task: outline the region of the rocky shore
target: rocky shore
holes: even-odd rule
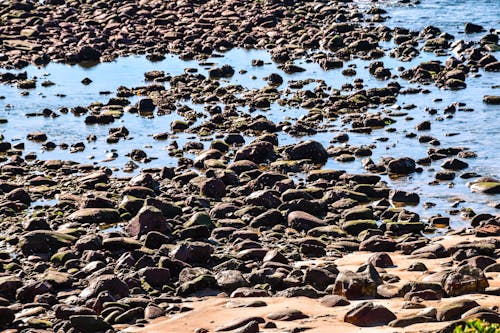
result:
[[[442,144],[433,129],[436,124],[475,111],[460,100],[440,106],[439,91],[467,90],[468,81],[500,70],[498,33],[473,23],[464,23],[464,33],[478,37],[465,42],[431,25],[421,31],[383,26],[389,12],[378,6],[363,7],[351,1],[327,2],[291,1],[49,1],[3,1],[0,5],[0,84],[13,87],[28,100],[34,89],[48,89],[59,84],[20,69],[57,62],[90,66],[128,55],[144,54],[150,61],[161,62],[168,53],[199,61],[207,72],[188,66],[177,76],[158,69],[143,73],[144,80],[112,91],[100,91],[106,102],[89,101],[87,105],[42,110],[26,114],[27,119],[52,119],[63,130],[66,117],[73,117],[90,128],[106,128],[106,137],[91,134],[75,142],[63,141],[34,124],[31,131],[0,139],[0,328],[7,332],[239,332],[331,332],[332,326],[343,332],[449,332],[472,317],[500,323],[500,216],[491,212],[499,209],[499,174],[477,174],[477,152],[463,145]],[[432,186],[466,184],[469,195],[485,197],[486,212],[459,206],[466,201],[452,198],[452,209],[424,218],[414,210],[434,207],[427,194],[399,185],[430,173]],[[226,51],[239,48],[267,50],[279,70],[265,74],[263,87],[255,88],[229,81],[247,71],[234,65],[215,63]],[[110,148],[107,160],[90,164],[69,160],[44,159],[44,152],[69,151],[78,157],[96,142]],[[338,71],[352,82],[337,87],[311,74],[308,79],[294,80],[293,75],[307,73],[306,64],[317,64],[324,71]],[[147,134],[129,129],[129,115],[160,124],[151,135],[156,145],[142,148],[134,137]],[[391,136],[411,141],[404,154],[373,155]],[[432,95],[434,107],[400,103],[402,98],[417,95],[423,101]],[[357,75],[364,69],[349,62],[357,58],[377,84],[369,85]],[[488,107],[500,104],[500,97],[493,92],[479,97]],[[283,121],[273,119],[271,109],[281,107],[290,114]],[[147,164],[167,154],[173,163],[156,167]],[[109,168],[106,163],[124,155],[127,161],[119,168]],[[255,71],[270,64],[262,59],[247,59]],[[370,144],[351,144],[351,136],[368,136]],[[348,171],[348,162],[361,162],[363,172]],[[387,64],[388,57],[409,65],[393,68]],[[0,126],[15,128],[15,121],[1,117]],[[464,223],[457,228],[448,215],[460,216]],[[80,81],[82,91],[93,82],[87,77]],[[425,148],[425,157],[415,155],[416,146]],[[35,145],[41,153],[26,151],[25,145]],[[316,136],[320,134],[328,135],[328,146]],[[424,114],[416,126],[404,126]],[[162,123],[162,118],[173,115],[178,118]],[[446,137],[459,136],[450,127]],[[347,168],[329,168],[332,162]],[[10,104],[12,95],[1,96]]]

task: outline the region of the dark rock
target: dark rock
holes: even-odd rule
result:
[[[371,302],[363,302],[348,311],[344,317],[344,321],[360,327],[370,327],[377,326],[386,325],[390,322],[396,319],[396,316],[388,309],[381,305],[375,305]]]

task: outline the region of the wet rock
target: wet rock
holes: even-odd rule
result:
[[[468,164],[458,159],[453,158],[444,162],[441,166],[442,168],[452,170],[461,170],[467,168],[468,168]]]
[[[325,164],[328,158],[328,154],[325,148],[318,141],[309,140],[297,144],[286,149],[285,152],[290,160],[296,160],[309,159],[316,163],[321,164]]]
[[[483,97],[483,102],[487,104],[496,105],[500,104],[500,96],[488,95],[487,95]]]
[[[247,160],[251,161],[255,163],[263,163],[268,161],[272,161],[276,159],[276,155],[275,153],[273,144],[269,142],[265,141],[256,141],[244,147],[237,151],[235,157],[235,161]]]
[[[388,165],[387,169],[389,173],[400,174],[409,174],[415,172],[415,169],[416,165],[414,160],[410,158],[406,157],[402,158],[400,158],[390,161]]]
[[[415,204],[419,203],[420,199],[417,193],[412,192],[408,192],[400,190],[391,190],[389,194],[389,200],[396,202],[412,204]]]
[[[466,22],[468,23],[465,23],[465,29],[464,29],[467,34],[483,32],[484,30],[484,28],[480,25],[475,24],[470,22]]]
[[[381,305],[375,305],[371,302],[363,302],[349,310],[344,317],[344,321],[360,327],[370,327],[377,326],[386,325],[390,322],[396,319],[396,316],[388,309]]]

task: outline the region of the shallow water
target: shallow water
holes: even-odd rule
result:
[[[190,139],[197,139],[191,134],[179,133],[176,138],[163,141],[154,140],[151,135],[170,130],[170,122],[183,118],[175,113],[151,119],[128,113],[110,125],[84,125],[84,117],[75,117],[72,113],[64,114],[57,118],[26,117],[27,113],[39,112],[45,108],[55,111],[62,107],[86,106],[95,101],[106,103],[119,86],[134,87],[145,85],[144,72],[160,69],[171,75],[183,74],[186,68],[196,68],[205,76],[209,67],[200,65],[197,61],[184,61],[173,55],[168,55],[164,61],[153,63],[140,56],[123,58],[89,68],[59,64],[50,64],[44,68],[27,67],[28,77],[35,76],[53,81],[56,85],[44,88],[39,85],[26,96],[20,96],[21,90],[12,86],[0,85],[0,96],[6,96],[0,103],[0,118],[8,119],[8,123],[0,125],[0,132],[8,141],[19,140],[26,144],[25,152],[36,152],[40,159],[67,159],[85,163],[100,163],[115,169],[115,175],[123,175],[122,167],[129,159],[124,155],[134,148],[142,148],[154,160],[140,167],[176,166],[177,160],[168,156],[165,147],[175,139],[181,146]],[[377,108],[369,112],[381,112],[410,104],[417,105],[413,110],[401,110],[413,117],[411,121],[399,116],[396,123],[390,126],[397,131],[390,133],[384,129],[374,130],[372,134],[349,133],[349,144],[355,146],[374,144],[372,159],[376,162],[383,156],[409,156],[415,159],[425,157],[428,144],[419,144],[417,138],[406,138],[404,133],[415,132],[415,126],[424,120],[431,120],[432,129],[421,134],[431,135],[441,142],[441,147],[464,146],[477,153],[477,158],[466,160],[470,167],[464,171],[478,173],[484,176],[496,176],[500,174],[499,107],[483,104],[483,95],[498,94],[498,74],[479,71],[480,77],[468,77],[466,90],[456,91],[440,90],[431,85],[425,87],[431,94],[400,95],[396,105]],[[401,5],[393,2],[380,1],[378,5],[387,9],[391,16],[385,24],[391,27],[404,26],[417,30],[429,25],[434,25],[461,38],[478,39],[482,34],[459,36],[465,22],[469,21],[481,24],[488,28],[498,25],[500,6],[496,1],[424,1],[418,6]],[[452,182],[442,182],[438,185],[428,185],[434,178],[434,171],[440,169],[441,161],[436,161],[421,173],[394,180],[383,177],[391,187],[415,191],[422,197],[420,205],[409,209],[420,213],[423,220],[438,213],[449,215],[449,210],[469,207],[478,212],[497,212],[488,203],[498,201],[498,197],[471,193],[466,186],[466,181],[458,177]],[[277,68],[266,51],[233,49],[222,56],[208,59],[218,66],[231,63],[237,73],[230,79],[220,81],[224,84],[239,84],[248,89],[260,88],[267,85],[263,78],[272,73],[278,73],[286,80],[280,89],[284,88],[289,80],[320,79],[334,89],[340,89],[344,83],[352,83],[354,78],[343,77],[340,69],[324,71],[317,64],[300,61],[295,62],[308,71],[289,75]],[[26,134],[35,130],[46,131],[49,140],[57,144],[84,142],[87,148],[82,152],[72,153],[68,150],[41,151],[41,144],[27,141]],[[274,104],[269,111],[255,111],[254,115],[263,114],[274,122],[298,118],[308,112],[304,109],[281,107]],[[367,62],[356,58],[343,66],[356,65],[357,78],[362,78],[366,88],[387,86],[387,81],[377,80],[368,73]],[[424,60],[437,58],[433,53],[423,53],[411,62],[402,62],[389,57],[380,59],[395,75],[399,66],[409,68]],[[349,129],[350,125],[342,125],[340,119],[330,124],[331,131],[309,136],[327,146],[335,135]],[[122,140],[116,144],[106,144],[108,128],[122,126],[129,128],[131,140]],[[342,169],[351,172],[364,172],[361,157],[352,162],[342,164],[331,158],[323,168]],[[447,119],[442,110],[446,105],[462,101],[472,112],[458,111],[451,119]],[[476,10],[465,18],[452,14],[456,11],[463,11],[472,4],[489,12]],[[279,135],[280,146],[306,139],[291,137],[282,131]],[[452,215],[452,227],[466,226],[459,215]],[[252,67],[251,59],[262,59],[267,63],[262,67]],[[189,101],[177,101],[202,112],[204,105],[194,105]],[[113,148],[118,154],[118,158],[103,163]],[[432,116],[423,110],[427,107],[438,108],[438,114]],[[420,86],[398,79],[403,88]],[[425,201],[435,203],[435,207],[425,210],[422,205]],[[91,134],[97,135],[97,142],[86,142],[86,137]],[[93,81],[88,87],[80,83],[86,76]],[[466,200],[455,208],[450,206],[458,200]],[[101,95],[100,91],[110,91],[111,95]],[[376,141],[381,137],[387,137],[387,142]],[[314,89],[314,83],[303,89]],[[444,61],[452,54],[437,59]],[[441,103],[432,101],[441,97]],[[443,121],[437,121],[436,117],[443,117]],[[459,134],[448,137],[449,132]],[[238,74],[243,69],[248,73]],[[204,141],[206,148],[210,141]],[[67,97],[57,97],[63,93]],[[184,156],[194,158],[194,154]],[[131,99],[133,104],[137,97]]]

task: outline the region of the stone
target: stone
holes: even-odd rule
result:
[[[27,233],[21,237],[20,243],[19,245],[23,253],[29,255],[29,254],[44,253],[54,253],[60,248],[65,246],[69,246],[76,241],[76,238],[70,235],[59,232],[44,230],[36,230]]]
[[[374,254],[368,258],[367,263],[369,263],[375,267],[385,268],[394,266],[393,262],[389,255],[386,253],[377,253],[375,254]]]
[[[328,160],[328,154],[325,148],[319,142],[312,140],[306,140],[308,141],[301,142],[286,149],[285,152],[288,158],[292,160],[299,160],[308,159],[314,162],[314,163],[323,164]]]
[[[112,329],[111,325],[104,321],[102,317],[95,315],[74,315],[69,318],[72,326],[82,333],[91,333],[105,331]]]
[[[461,295],[469,293],[483,293],[489,285],[488,281],[482,270],[478,268],[474,268],[469,265],[464,265],[446,275],[442,282],[444,289],[448,295],[452,297]]]
[[[272,320],[287,321],[293,321],[295,320],[308,318],[310,317],[302,312],[302,311],[294,309],[286,309],[284,310],[278,311],[268,314],[267,317]]]
[[[344,321],[360,327],[372,327],[377,326],[386,325],[390,322],[396,319],[396,315],[385,307],[381,305],[375,305],[371,302],[363,302],[354,307],[347,312],[344,317]]]
[[[127,284],[122,280],[114,275],[110,274],[100,276],[96,279],[92,280],[87,288],[86,288],[80,293],[80,297],[85,300],[95,297],[101,292],[105,291],[112,295],[117,299],[123,298],[128,296],[130,292]]]
[[[189,264],[196,263],[203,263],[207,262],[214,251],[213,247],[210,244],[201,242],[191,242],[189,243],[183,243],[177,246],[172,252],[172,256],[176,259],[185,262]]]
[[[164,234],[170,233],[170,228],[164,216],[161,211],[157,208],[152,206],[143,206],[140,210],[135,217],[130,220],[125,229],[129,235],[136,237],[144,235],[151,231],[155,231]]]
[[[373,266],[367,265],[366,271],[362,273],[357,273],[350,271],[345,271],[339,273],[335,282],[333,290],[334,294],[346,297],[348,299],[359,299],[365,297],[375,297],[377,294],[377,286],[381,284],[382,282]]]
[[[312,215],[302,211],[294,211],[289,213],[287,218],[288,224],[291,228],[300,231],[308,231],[315,228],[327,225],[324,221]]]
[[[241,272],[237,270],[225,270],[217,273],[215,277],[219,286],[225,291],[232,292],[237,289],[241,287],[249,287],[249,282],[245,278]]]
[[[7,326],[11,324],[14,321],[15,317],[15,312],[11,309],[7,307],[1,306],[0,307],[0,326]]]
[[[408,157],[404,157],[402,158],[394,159],[388,163],[387,170],[389,173],[405,175],[415,172],[416,164],[414,160]]]
[[[260,317],[252,316],[254,317],[249,317],[237,318],[230,321],[223,325],[216,328],[215,331],[217,332],[221,332],[232,331],[240,328],[252,322],[263,323],[265,322],[264,318]]]
[[[344,297],[337,295],[327,295],[320,300],[320,304],[324,306],[329,307],[346,306],[350,304],[350,302]]]
[[[480,305],[474,300],[470,300],[464,299],[466,300],[455,300],[444,305],[439,308],[438,309],[436,317],[438,321],[446,321],[455,320],[460,318],[462,314]]]
[[[68,220],[77,223],[81,224],[85,223],[100,224],[114,224],[120,222],[121,220],[120,214],[117,210],[108,208],[85,208],[76,211],[68,216]]]

